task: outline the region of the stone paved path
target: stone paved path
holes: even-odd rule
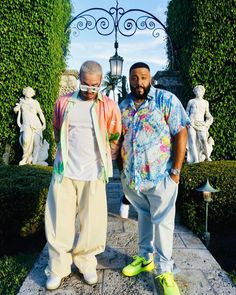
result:
[[[124,277],[121,273],[121,268],[131,261],[131,257],[137,253],[137,216],[132,208],[129,219],[121,219],[118,214],[120,198],[122,195],[122,190],[119,178],[119,173],[115,171],[114,177],[107,186],[108,203],[109,213],[107,243],[106,251],[102,254],[98,255],[98,273],[99,279],[98,284],[91,286],[84,283],[82,275],[78,273],[76,269],[72,266],[72,274],[63,281],[59,289],[52,291],[46,291],[44,287],[46,279],[44,272],[47,263],[48,255],[46,246],[20,289],[18,295],[34,295],[38,294],[73,295],[77,294],[86,295],[90,294],[99,295],[109,295],[113,294],[122,295],[147,295],[151,294],[162,295],[155,283],[152,274],[148,273],[143,273],[136,277],[130,278]],[[217,262],[199,239],[194,235],[176,219],[173,256],[177,266],[181,271],[174,276],[180,288],[182,295],[236,295],[236,286],[233,286],[230,280]]]

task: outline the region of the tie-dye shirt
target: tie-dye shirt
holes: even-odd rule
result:
[[[116,159],[120,148],[119,138],[121,134],[121,116],[120,111],[115,102],[98,92],[97,98],[94,102],[91,111],[92,120],[94,127],[95,135],[102,161],[99,175],[99,179],[106,181],[108,181],[108,177],[112,177],[112,159]],[[79,96],[78,90],[76,92],[68,94],[59,98],[56,102],[54,110],[53,123],[55,138],[57,145],[57,150],[53,172],[55,179],[60,182],[62,180],[64,173],[64,167],[66,167],[68,159],[68,149],[69,115],[68,117],[69,112],[73,109]]]
[[[181,103],[175,95],[167,91],[159,89],[155,91],[152,87],[148,97],[137,111],[134,105],[134,98],[130,93],[120,106],[122,118],[123,135],[124,139],[121,152],[123,163],[123,170],[126,182],[133,190],[140,191],[148,190],[156,186],[158,182],[162,180],[165,176],[169,174],[172,167],[172,145],[173,137],[184,128],[191,123]]]

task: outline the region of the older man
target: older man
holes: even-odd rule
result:
[[[134,276],[144,271],[150,271],[154,270],[156,279],[162,287],[165,295],[179,295],[179,290],[172,273],[174,263],[172,258],[175,206],[182,163],[185,155],[187,136],[186,126],[190,123],[189,119],[182,105],[175,95],[165,90],[157,89],[156,93],[152,93],[151,82],[151,76],[149,67],[146,63],[139,62],[130,67],[129,79],[130,83],[131,92],[120,106],[122,116],[123,134],[124,138],[121,153],[123,165],[123,169],[121,176],[124,193],[136,210],[138,214],[139,238],[139,252],[132,263],[123,268],[123,274],[126,276]],[[155,251],[157,253],[154,258]]]
[[[47,199],[45,216],[46,234],[49,252],[49,262],[46,271],[48,278],[46,284],[47,289],[52,290],[60,287],[61,279],[71,273],[71,265],[73,261],[89,285],[97,282],[96,266],[97,262],[95,255],[104,251],[106,238],[107,220],[107,209],[105,187],[105,183],[112,174],[112,159],[116,158],[119,149],[118,142],[121,131],[121,118],[119,109],[115,102],[98,92],[102,81],[102,70],[100,65],[93,61],[86,61],[81,67],[79,76],[80,80],[79,91],[60,97],[56,102],[53,122],[57,147],[57,151],[52,178]],[[79,235],[77,235],[75,223],[77,213],[80,226]]]

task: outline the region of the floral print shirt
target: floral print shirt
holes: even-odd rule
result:
[[[162,180],[165,176],[169,174],[172,167],[172,146],[173,138],[177,133],[190,124],[190,121],[181,103],[175,95],[167,91],[158,89],[154,92],[152,87],[147,98],[137,111],[134,105],[134,98],[131,93],[127,97],[121,104],[120,107],[122,118],[123,135],[124,139],[121,151],[123,165],[123,169],[125,180],[131,189],[138,191],[148,190],[156,186],[158,182]]]

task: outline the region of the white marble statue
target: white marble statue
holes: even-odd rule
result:
[[[194,87],[193,91],[195,95],[195,99],[190,99],[187,105],[186,111],[189,116],[191,121],[191,125],[188,131],[187,157],[187,163],[196,163],[204,161],[204,160],[211,161],[210,157],[214,144],[214,140],[209,135],[208,130],[210,126],[213,122],[213,117],[209,111],[209,102],[203,98],[205,93],[205,89],[203,85],[198,85]]]
[[[44,165],[49,165],[45,161],[48,156],[48,151],[49,145],[45,139],[44,141],[42,133],[46,126],[46,121],[38,101],[34,99],[35,93],[34,89],[30,87],[23,88],[23,93],[24,97],[20,98],[20,102],[15,105],[14,109],[15,113],[18,113],[17,119],[17,123],[20,128],[20,134],[19,141],[21,145],[23,150],[23,154],[22,159],[19,163],[19,165],[31,164]]]

